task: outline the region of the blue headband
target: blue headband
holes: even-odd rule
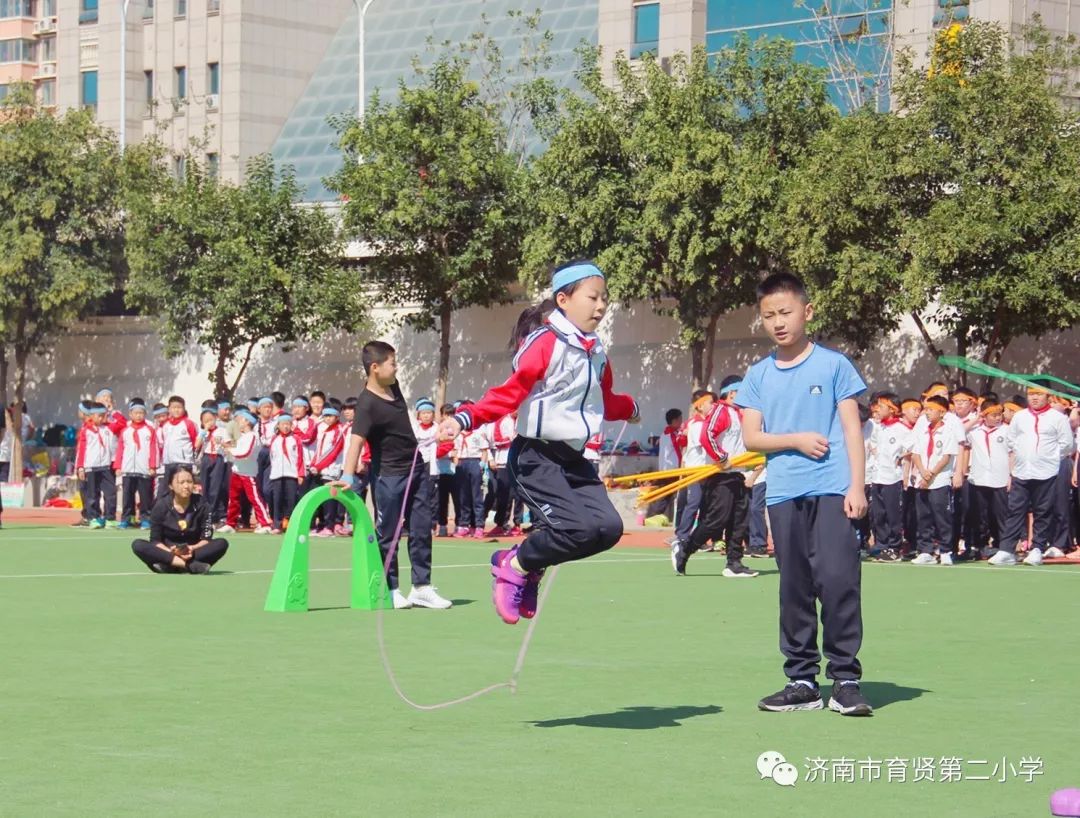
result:
[[[100,397],[105,394],[112,396],[113,393],[111,389],[107,388],[102,388],[95,394],[95,398]]]
[[[737,392],[741,389],[742,385],[742,381],[737,381],[729,384],[720,391],[720,395],[725,395],[733,392]]]
[[[136,409],[141,409],[145,410],[146,406],[144,402],[138,401],[132,401],[128,403],[128,407],[129,411]]]
[[[89,414],[91,412],[91,408],[88,401],[80,401],[78,405],[78,409],[85,414]]]
[[[256,417],[245,409],[241,409],[236,412],[236,417],[246,419],[253,427],[257,422]]]
[[[337,409],[331,406],[326,406],[323,411],[323,416],[329,416],[338,417],[340,413]]]
[[[603,279],[604,275],[598,267],[588,261],[563,268],[555,272],[552,279],[552,291],[556,292],[571,284],[590,277],[599,277]]]
[[[218,409],[228,408],[232,408],[232,403],[227,401],[223,401],[218,403]]]
[[[309,402],[305,399],[301,397],[296,397],[292,402],[292,406],[296,407],[297,406],[309,407],[310,406]]]
[[[292,416],[284,413],[278,415],[276,419],[276,423],[279,424],[286,421],[291,423],[293,420]]]
[[[435,405],[431,399],[425,397],[417,400],[415,404],[415,411],[419,412],[422,411],[435,411]]]
[[[269,397],[262,397],[257,401],[257,405],[261,407],[261,406],[266,405],[273,405],[273,400]]]
[[[152,413],[155,417],[169,413],[168,412],[168,408],[163,406],[153,409]]]
[[[106,414],[108,410],[103,406],[99,407],[91,407],[89,410],[89,414]]]

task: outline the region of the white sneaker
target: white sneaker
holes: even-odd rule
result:
[[[1037,547],[1031,549],[1023,561],[1024,564],[1032,566],[1038,566],[1043,564],[1043,553],[1041,549]]]
[[[259,526],[254,529],[253,533],[259,535],[263,535],[270,534],[273,530],[269,527],[263,526]]]
[[[1044,559],[1059,559],[1065,557],[1065,553],[1059,548],[1055,546],[1050,546],[1043,554]]]
[[[939,557],[939,564],[943,566],[952,566],[954,563],[953,558],[951,553],[945,552],[947,553],[942,553]]]
[[[393,609],[410,609],[413,605],[412,601],[401,593],[399,589],[394,589],[392,592]]]
[[[233,534],[237,532],[234,527],[228,525],[224,525],[219,527],[215,529],[215,533],[222,534]]]
[[[440,609],[447,609],[452,607],[452,602],[442,597],[437,593],[437,589],[430,585],[412,588],[407,600],[410,605],[418,607]]]
[[[911,565],[932,565],[937,563],[933,554],[925,553],[921,553],[911,561]]]
[[[1003,550],[999,550],[988,561],[990,565],[997,566],[1013,566],[1017,565],[1017,560],[1015,554]]]

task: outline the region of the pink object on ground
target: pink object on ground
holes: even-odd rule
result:
[[[1050,805],[1051,815],[1063,818],[1080,818],[1080,789],[1074,788],[1069,788],[1056,791],[1050,798]]]

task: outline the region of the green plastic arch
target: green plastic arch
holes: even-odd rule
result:
[[[309,607],[309,550],[311,522],[319,506],[330,500],[341,502],[351,516],[354,529],[351,580],[350,607],[354,609],[369,610],[392,607],[392,600],[383,575],[383,566],[372,519],[363,501],[353,491],[322,486],[305,494],[294,509],[277,562],[265,604],[265,611],[276,612],[308,611]]]

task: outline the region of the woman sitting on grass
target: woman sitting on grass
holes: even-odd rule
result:
[[[201,496],[193,493],[195,482],[192,470],[182,465],[173,474],[167,491],[154,505],[150,517],[151,527],[149,540],[137,539],[132,544],[133,553],[156,573],[180,573],[205,574],[225,555],[229,543],[223,539],[214,539],[210,507]]]

